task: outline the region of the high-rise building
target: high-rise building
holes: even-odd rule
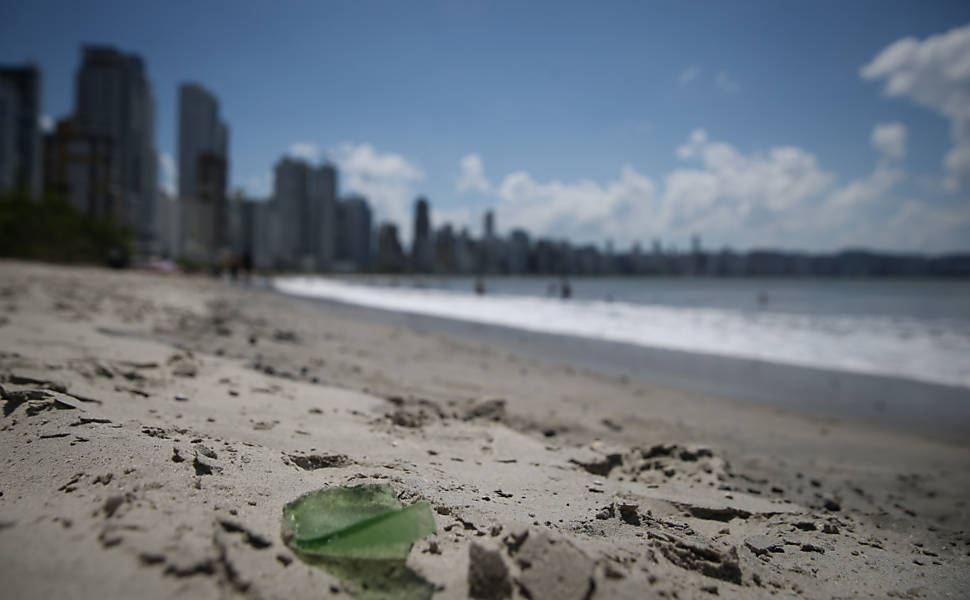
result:
[[[153,253],[168,258],[174,257],[178,251],[179,230],[178,207],[177,200],[173,194],[160,190],[157,196],[155,211],[155,229],[157,233],[156,242],[153,249]]]
[[[456,239],[455,246],[455,267],[457,272],[463,274],[468,274],[477,271],[477,260],[478,246],[472,238],[467,228],[463,228]]]
[[[483,239],[489,239],[493,238],[495,234],[494,227],[494,212],[491,210],[487,210],[484,216],[483,223]]]
[[[245,196],[241,190],[237,190],[230,198],[228,204],[229,215],[227,219],[228,227],[227,235],[232,252],[241,260],[243,266],[253,266],[257,260],[257,247],[259,243],[258,238],[261,232],[260,218],[265,218],[266,214],[263,208],[268,205],[268,201]]]
[[[39,196],[41,189],[42,177],[41,170],[42,164],[40,131],[39,127],[40,109],[40,73],[36,66],[29,65],[21,67],[0,67],[0,192],[15,190],[27,193],[32,197]]]
[[[253,243],[253,264],[257,269],[264,270],[275,269],[282,266],[279,257],[280,236],[279,211],[278,204],[274,201],[254,202]]]
[[[339,203],[337,213],[336,225],[337,235],[337,249],[336,258],[344,266],[344,270],[365,271],[371,268],[371,240],[372,214],[369,206],[365,198],[359,195],[352,195]]]
[[[227,167],[225,158],[215,153],[206,152],[198,156],[195,174],[194,194],[192,198],[181,203],[182,241],[182,257],[208,265],[223,262],[229,249],[226,233],[227,208],[226,187]]]
[[[117,224],[124,224],[125,213],[118,187],[117,165],[113,137],[105,135],[81,133],[75,119],[64,119],[58,122],[54,132],[44,136],[44,190],[65,199],[80,213],[97,219],[110,221]]]
[[[516,229],[511,232],[509,243],[509,272],[513,274],[524,274],[528,272],[529,266],[529,262],[530,242],[528,233],[522,229]]]
[[[405,261],[402,248],[398,238],[398,234],[396,225],[389,223],[385,223],[380,226],[378,234],[377,270],[381,272],[396,273],[403,271],[405,265]]]
[[[411,259],[414,271],[421,273],[430,273],[433,269],[433,252],[431,236],[431,227],[429,213],[429,205],[427,199],[419,196],[415,204],[414,224]]]
[[[309,229],[305,235],[305,242],[316,258],[315,262],[317,270],[326,271],[331,269],[337,250],[336,208],[337,202],[337,171],[334,165],[327,163],[315,168],[310,168],[308,175],[308,220]]]
[[[494,214],[493,210],[487,210],[483,219],[483,235],[479,249],[478,268],[480,272],[492,274],[500,272],[500,262],[501,242],[495,237]]]
[[[180,253],[187,258],[206,263],[214,262],[226,248],[227,240],[225,235],[227,214],[226,209],[225,182],[228,171],[228,126],[220,120],[218,103],[214,95],[201,85],[194,83],[185,83],[179,86],[178,160],[179,166],[178,194],[179,198],[181,229]]]
[[[280,232],[278,257],[284,266],[304,270],[329,270],[336,251],[336,169],[327,163],[315,169],[303,160],[284,157],[277,164],[275,171],[275,188],[274,199]]]
[[[82,63],[78,71],[76,83],[75,116],[80,131],[83,135],[106,136],[111,138],[115,155],[117,187],[127,224],[134,230],[138,252],[148,252],[155,236],[155,201],[157,193],[157,156],[154,143],[155,126],[153,93],[142,59],[137,55],[123,53],[110,46],[84,46],[82,53]]]
[[[17,120],[16,116],[19,109],[19,102],[15,90],[4,82],[0,80],[0,194],[15,187],[16,175],[19,162],[19,156],[17,150]]]
[[[451,274],[456,272],[456,263],[455,259],[456,243],[454,232],[450,223],[447,223],[438,229],[434,237],[434,271],[440,273]]]

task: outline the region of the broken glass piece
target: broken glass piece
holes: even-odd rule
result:
[[[373,560],[405,560],[413,542],[435,531],[434,519],[428,503],[420,502],[404,507],[390,486],[383,484],[364,484],[353,487],[333,487],[310,492],[301,496],[284,507],[284,539],[293,550],[301,554],[322,557]]]

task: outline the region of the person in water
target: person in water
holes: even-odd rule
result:
[[[565,299],[569,299],[571,296],[571,287],[568,280],[564,279],[560,287],[561,293],[561,298]]]

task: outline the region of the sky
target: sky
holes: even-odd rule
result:
[[[940,252],[970,250],[970,3],[921,1],[609,2],[452,2],[332,1],[85,2],[36,0],[0,4],[0,63],[36,62],[43,72],[43,111],[46,124],[70,114],[82,43],[110,44],[144,57],[156,99],[160,186],[171,189],[174,180],[178,84],[198,81],[214,93],[230,129],[230,184],[260,198],[271,194],[273,165],[285,154],[338,164],[341,193],[360,192],[369,198],[380,219],[396,220],[409,238],[414,198],[428,197],[435,227],[447,220],[478,234],[485,209],[494,208],[500,234],[519,226],[539,235],[623,248],[635,242],[685,248],[696,233],[707,248],[777,248],[822,251],[862,247],[882,250]]]

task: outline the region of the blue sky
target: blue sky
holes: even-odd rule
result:
[[[904,2],[532,2],[167,2],[34,2],[0,6],[0,62],[36,61],[43,70],[43,112],[56,120],[70,112],[81,43],[109,43],[145,57],[157,100],[157,145],[167,164],[174,153],[177,84],[197,80],[216,94],[230,129],[231,183],[258,195],[268,193],[273,163],[284,153],[335,160],[341,168],[341,189],[364,191],[384,218],[406,221],[415,194],[428,196],[437,222],[447,219],[478,229],[483,209],[495,206],[500,232],[521,225],[536,233],[620,245],[657,238],[682,247],[698,232],[708,247],[770,246],[822,250],[851,246],[936,251],[970,250],[970,3]]]

